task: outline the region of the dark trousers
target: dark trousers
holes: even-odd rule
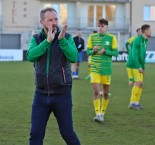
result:
[[[38,92],[35,92],[34,99],[32,107],[31,121],[31,125],[30,140],[29,138],[30,145],[43,145],[43,141],[45,134],[45,129],[50,115],[53,111],[54,116],[56,117],[61,135],[65,141],[67,145],[80,145],[80,143],[73,129],[72,114],[72,100],[71,95],[53,95],[49,96],[42,94]]]

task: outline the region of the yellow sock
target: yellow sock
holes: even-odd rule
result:
[[[139,88],[139,90],[136,98],[136,102],[139,103],[142,92],[142,88]]]
[[[104,114],[105,114],[106,110],[108,105],[109,99],[104,99],[103,97],[102,102],[101,113]]]
[[[139,87],[138,87],[134,85],[132,89],[131,98],[130,99],[130,103],[135,103],[137,99],[137,96],[139,91]]]
[[[100,98],[93,100],[94,104],[95,111],[96,115],[100,113]]]

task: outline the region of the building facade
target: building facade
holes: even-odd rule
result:
[[[135,34],[135,30],[143,24],[147,24],[151,25],[152,31],[152,36],[155,36],[155,0],[132,0],[131,5],[131,19],[132,23],[131,21],[132,29],[132,34]]]
[[[83,36],[86,42],[90,33],[97,28],[97,22],[101,17],[106,18],[109,22],[109,27],[108,31],[116,35],[118,40],[119,48],[120,51],[125,50],[124,45],[128,38],[133,35],[136,35],[136,29],[142,25],[142,24],[147,23],[152,26],[152,35],[155,36],[154,21],[155,23],[155,1],[153,0],[93,0],[65,0],[67,1],[61,0],[0,0],[0,27],[1,33],[17,33],[21,34],[21,45],[22,49],[27,49],[27,45],[30,37],[33,31],[39,31],[41,28],[39,21],[39,16],[40,10],[46,7],[51,7],[55,8],[59,15],[60,27],[67,23],[68,27],[68,32],[75,36],[76,30],[80,28],[83,32]]]
[[[2,0],[0,0],[0,33],[2,30]]]

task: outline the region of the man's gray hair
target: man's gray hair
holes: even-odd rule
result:
[[[44,16],[47,11],[53,12],[51,11],[53,11],[57,13],[55,9],[53,8],[48,7],[44,9],[42,11],[41,9],[40,15],[40,19],[44,19]]]

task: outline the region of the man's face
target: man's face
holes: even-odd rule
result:
[[[81,37],[82,34],[81,31],[77,31],[77,36],[80,37]]]
[[[149,28],[144,31],[146,32],[144,32],[147,37],[151,37],[152,32],[151,29],[152,28]]]
[[[52,28],[54,30],[52,31],[57,30],[58,24],[58,17],[56,12],[54,11],[47,11],[44,16],[44,20],[43,18],[40,22],[44,29],[46,29],[48,32],[48,29]]]
[[[98,24],[98,32],[102,34],[104,34],[106,31],[108,27],[108,25],[100,24]]]

